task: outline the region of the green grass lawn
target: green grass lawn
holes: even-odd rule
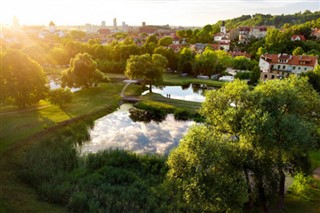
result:
[[[320,150],[318,151],[311,152],[310,156],[312,167],[313,170],[319,167],[320,167]]]
[[[124,85],[125,84],[100,84],[100,86],[82,90],[74,93],[72,101],[64,106],[62,110],[59,106],[52,105],[46,101],[42,101],[37,105],[29,107],[18,113],[1,114],[1,119],[0,133],[1,144],[1,152],[6,150],[9,146],[17,141],[24,139],[47,128],[69,119],[93,113],[107,107],[112,107],[116,108],[118,106],[120,99],[119,95]],[[11,106],[1,110],[1,113],[6,113],[4,112],[19,110],[17,107]]]
[[[21,182],[17,176],[19,169],[17,162],[23,155],[24,151],[42,137],[38,138],[31,137],[37,133],[46,132],[47,128],[55,127],[60,123],[74,118],[93,114],[98,112],[101,115],[109,113],[119,105],[120,99],[120,93],[124,85],[123,83],[117,84],[105,83],[95,87],[75,92],[71,103],[68,103],[62,110],[60,107],[53,105],[46,101],[42,101],[38,104],[21,110],[14,106],[5,106],[1,107],[1,113],[0,138],[1,142],[0,159],[0,212],[65,212],[65,209],[55,205],[40,201],[38,196],[32,188]]]
[[[195,83],[200,84],[207,84],[208,86],[217,87],[221,87],[221,86],[226,83],[224,82],[208,79],[201,79],[190,77],[183,77],[177,74],[169,74],[167,73],[163,75],[163,84],[166,85],[173,85],[177,86],[178,85],[195,84]]]
[[[153,93],[149,93],[140,97],[142,98],[142,102],[148,105],[155,105],[157,104],[160,108],[162,104],[164,108],[172,107],[181,108],[188,110],[192,112],[197,112],[201,106],[201,103],[197,102],[193,102],[181,100],[173,99],[166,98],[159,94]]]

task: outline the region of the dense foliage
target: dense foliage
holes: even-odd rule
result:
[[[298,172],[308,174],[310,166],[308,159],[308,153],[315,148],[319,142],[317,138],[317,127],[319,123],[320,97],[308,83],[306,78],[298,78],[293,76],[287,79],[270,81],[261,83],[251,90],[245,82],[237,81],[227,84],[219,90],[207,92],[205,101],[201,110],[202,114],[206,119],[206,126],[195,127],[181,142],[178,148],[171,153],[168,162],[170,167],[169,176],[179,187],[187,203],[198,208],[202,205],[209,211],[222,211],[239,207],[243,201],[236,196],[242,195],[247,198],[249,206],[261,205],[265,212],[269,212],[270,204],[277,200],[278,209],[283,208],[286,173],[294,174]],[[233,203],[228,203],[231,199]]]
[[[149,85],[149,91],[152,92],[152,85],[156,85],[160,83],[162,80],[162,75],[168,62],[166,58],[163,56],[159,54],[153,54],[151,57],[148,53],[143,55],[137,56],[132,56],[128,59],[125,74],[128,77],[132,79],[134,78],[137,79],[142,79],[143,84],[148,85]]]
[[[78,155],[74,142],[84,140],[88,137],[86,128],[87,124],[77,124],[79,125],[69,127],[62,131],[53,138],[43,141],[39,144],[34,146],[27,151],[25,157],[22,162],[22,169],[19,176],[27,183],[33,186],[38,192],[41,199],[56,203],[67,207],[69,211],[76,212],[138,212],[142,211],[149,212],[166,212],[176,210],[183,208],[183,204],[178,205],[180,199],[172,199],[176,195],[174,186],[165,180],[165,176],[167,172],[167,167],[165,163],[165,158],[156,156],[142,156],[119,150],[108,150],[94,154]]]
[[[16,105],[21,108],[23,108],[27,105],[33,104],[44,98],[46,93],[48,89],[46,86],[47,78],[41,66],[35,61],[26,55],[17,50],[9,49],[1,58],[1,65],[0,63],[1,71],[0,77],[1,89],[0,101],[3,103],[7,101],[11,101]]]
[[[95,61],[93,60],[89,54],[85,53],[83,54],[79,53],[70,62],[70,68],[66,69],[62,74],[62,86],[75,87],[82,87],[87,88],[91,86],[95,83],[103,80],[108,78],[106,76],[97,69],[97,65]]]

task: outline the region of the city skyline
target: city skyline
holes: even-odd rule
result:
[[[262,0],[258,1],[250,0],[228,0],[224,1],[218,0],[134,0],[120,0],[116,1],[112,0],[91,0],[66,0],[47,1],[31,0],[27,1],[17,0],[11,0],[10,2],[2,3],[1,8],[0,23],[11,25],[14,15],[18,18],[21,25],[47,25],[51,20],[57,25],[82,25],[88,23],[96,25],[100,25],[102,21],[106,21],[106,25],[112,26],[114,18],[117,18],[118,23],[126,22],[129,26],[140,26],[143,21],[150,25],[163,25],[168,24],[172,26],[202,26],[215,23],[219,20],[224,20],[234,18],[243,15],[252,15],[257,13],[277,15],[286,14],[292,14],[301,11],[309,10],[313,12],[320,9],[320,3],[316,0],[299,1],[291,0],[283,0],[279,1],[271,0]]]

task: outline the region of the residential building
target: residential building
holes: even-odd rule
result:
[[[315,29],[312,30],[311,36],[315,37],[316,39],[320,40],[320,29],[315,28]]]
[[[291,41],[305,41],[306,40],[304,36],[305,35],[294,35],[291,37]]]
[[[238,27],[239,31],[239,38],[238,36],[239,43],[247,43],[250,38],[262,38],[266,37],[267,32],[267,28],[266,26],[262,26],[250,27],[246,26],[244,27]]]
[[[304,72],[311,71],[318,65],[318,57],[316,56],[299,55],[295,56],[286,54],[265,54],[260,57],[259,64],[260,69],[261,73],[260,78],[262,80],[281,79],[287,77],[291,74],[300,74]]]

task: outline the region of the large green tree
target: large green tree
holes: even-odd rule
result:
[[[88,53],[82,53],[84,54],[78,53],[75,58],[71,59],[69,68],[63,71],[61,81],[62,79],[62,86],[75,87],[83,87],[87,88],[91,86],[95,83],[99,81],[101,81],[107,78],[104,74],[97,69],[97,64],[91,57]]]
[[[182,73],[185,73],[192,74],[192,69],[194,61],[195,55],[190,48],[184,48],[180,51],[179,55],[178,66],[178,71]]]
[[[127,61],[127,67],[126,65],[125,75],[130,78],[142,78],[143,80],[143,84],[145,84],[149,85],[149,91],[152,92],[152,85],[157,84],[162,81],[162,75],[166,66],[168,62],[166,58],[163,56],[158,54],[154,54],[151,56],[148,54],[144,54],[139,56],[137,55],[130,56],[130,57]]]
[[[316,134],[320,111],[320,97],[309,84],[307,78],[298,78],[294,76],[287,79],[270,81],[260,84],[253,89],[248,86],[246,82],[237,81],[227,84],[219,90],[209,91],[206,95],[206,99],[201,109],[201,113],[206,119],[206,127],[210,133],[217,136],[221,140],[211,141],[211,143],[219,143],[223,141],[227,144],[231,144],[237,155],[218,155],[219,149],[211,149],[212,157],[217,155],[223,158],[231,158],[226,162],[233,162],[225,165],[233,169],[226,169],[221,173],[228,177],[242,173],[241,177],[246,181],[248,202],[252,205],[254,201],[262,205],[265,212],[269,211],[269,205],[274,199],[278,199],[278,206],[280,210],[283,206],[286,173],[308,172],[308,153],[313,149],[316,142]],[[203,181],[197,177],[198,173],[192,173],[178,182],[184,191],[188,188],[182,184],[188,184],[188,178]],[[187,159],[200,168],[207,168],[206,161],[198,161],[188,157]],[[182,161],[174,161],[169,170],[174,171],[177,166],[181,166]],[[191,147],[200,141],[195,137],[189,137]],[[206,148],[201,149],[192,149],[200,154],[206,152]],[[225,191],[217,189],[216,193],[223,195]],[[196,187],[203,194],[207,193],[200,187]],[[182,164],[183,167],[189,169],[187,164]],[[211,178],[218,177],[206,175]],[[185,156],[190,155],[186,151]],[[202,186],[198,182],[196,186]],[[211,197],[217,197],[214,193]],[[174,178],[179,177],[175,174]],[[212,168],[215,165],[213,161]]]
[[[0,67],[1,67],[0,84],[1,82],[1,101],[3,102],[7,100],[13,100],[15,104],[21,108],[23,108],[27,105],[33,104],[44,98],[48,88],[46,86],[47,78],[41,66],[36,62],[26,55],[17,50],[9,49],[3,56]]]

